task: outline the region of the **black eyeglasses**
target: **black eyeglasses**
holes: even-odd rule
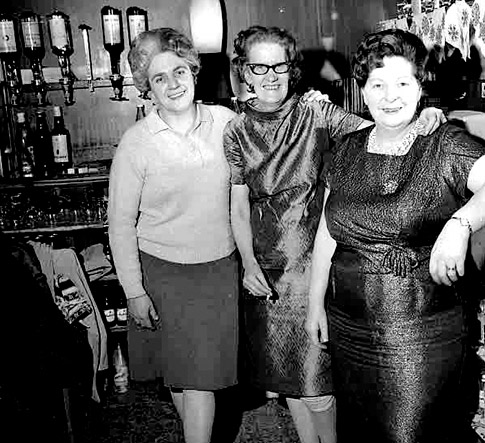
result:
[[[283,74],[289,72],[291,67],[291,63],[287,62],[283,62],[274,65],[270,65],[255,63],[248,63],[247,65],[250,69],[253,74],[258,75],[266,75],[271,68],[276,74]]]

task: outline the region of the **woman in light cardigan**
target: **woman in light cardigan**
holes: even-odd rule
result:
[[[209,106],[194,103],[194,87],[201,63],[190,39],[169,27],[142,32],[133,42],[128,57],[136,87],[142,92],[148,91],[154,103],[151,113],[125,132],[114,157],[110,177],[109,202],[109,238],[117,273],[127,298],[131,318],[129,336],[129,355],[132,377],[140,379],[162,377],[171,390],[173,401],[182,420],[186,443],[209,443],[214,416],[214,391],[234,385],[237,381],[236,371],[238,339],[238,269],[229,219],[229,171],[222,148],[222,130],[235,113],[221,106]]]

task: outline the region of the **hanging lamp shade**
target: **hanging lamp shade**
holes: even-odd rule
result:
[[[224,30],[223,12],[220,2],[223,0],[191,0],[190,5],[190,24],[192,39],[197,50],[201,53],[220,53],[222,49]]]

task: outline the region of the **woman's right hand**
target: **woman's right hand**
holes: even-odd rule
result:
[[[310,306],[308,310],[306,319],[305,324],[305,329],[309,336],[312,344],[321,348],[326,349],[326,342],[328,342],[328,325],[326,312],[323,308]]]
[[[151,329],[156,329],[157,324],[159,320],[159,317],[157,312],[150,297],[146,294],[133,298],[128,298],[128,312],[133,318],[137,326],[144,328]]]
[[[270,297],[272,293],[271,289],[258,263],[251,263],[251,264],[244,266],[244,271],[243,284],[244,288],[248,290],[250,294],[259,297]]]

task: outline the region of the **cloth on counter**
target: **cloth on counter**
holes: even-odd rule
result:
[[[108,360],[107,345],[107,333],[100,313],[90,289],[89,284],[75,251],[71,249],[54,249],[50,246],[42,243],[34,242],[29,242],[34,249],[42,267],[42,271],[45,275],[53,297],[55,293],[55,280],[57,275],[63,275],[69,278],[89,302],[92,309],[91,313],[79,321],[87,328],[88,340],[92,350],[93,356],[93,364],[94,374],[92,388],[92,396],[95,401],[100,401],[99,394],[97,390],[96,379],[97,372],[108,368],[109,364]]]
[[[96,243],[85,248],[79,253],[83,260],[84,268],[91,282],[99,279],[112,272],[113,268],[104,251],[104,245],[100,243]]]

